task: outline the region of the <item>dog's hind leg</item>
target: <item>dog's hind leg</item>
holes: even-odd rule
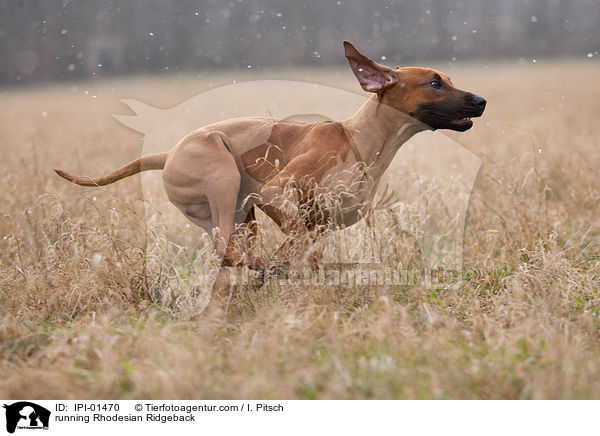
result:
[[[243,224],[237,225],[229,240],[225,256],[222,262],[222,266],[246,266],[250,268],[260,268],[263,264],[263,260],[257,252],[259,250],[258,235],[258,224],[256,220],[254,207],[252,206],[247,213],[246,217]]]
[[[163,179],[165,190],[171,202],[177,206],[189,220],[203,228],[212,236],[216,253],[222,259],[226,256],[229,239],[234,230],[241,176],[234,159],[225,142],[226,138],[223,133],[215,131],[195,132],[182,140],[169,155],[163,171]]]

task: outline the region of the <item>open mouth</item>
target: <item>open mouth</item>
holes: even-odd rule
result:
[[[466,130],[472,127],[473,123],[470,117],[462,117],[464,118],[455,119],[450,121],[450,123],[453,127],[454,128],[458,130]]]
[[[435,130],[440,129],[447,129],[460,132],[463,132],[470,129],[473,125],[472,118],[480,117],[483,113],[483,109],[478,110],[470,108],[449,111],[444,108],[440,109],[432,106],[425,105],[418,110],[409,114],[426,124]]]

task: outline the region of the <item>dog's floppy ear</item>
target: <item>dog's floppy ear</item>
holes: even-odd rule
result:
[[[391,68],[377,63],[371,59],[363,55],[348,41],[344,41],[345,55],[353,72],[357,78],[362,88],[366,91],[380,93],[399,80],[399,76],[398,72]]]

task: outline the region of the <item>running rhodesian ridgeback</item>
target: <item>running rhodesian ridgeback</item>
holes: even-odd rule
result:
[[[424,130],[446,129],[463,132],[472,127],[471,117],[481,117],[486,105],[485,98],[454,88],[449,77],[433,69],[414,67],[392,68],[379,64],[363,55],[349,41],[344,41],[345,55],[363,90],[374,93],[352,117],[343,121],[325,121],[308,124],[262,117],[231,119],[203,127],[187,135],[168,152],[142,157],[103,177],[91,178],[74,176],[57,169],[57,175],[82,186],[103,186],[142,171],[163,169],[164,188],[169,199],[189,220],[212,234],[216,252],[224,265],[258,266],[260,261],[233,248],[232,240],[239,223],[254,223],[254,207],[260,207],[293,240],[299,229],[309,232],[322,225],[350,226],[362,218],[376,192],[380,178],[402,144],[415,134]],[[320,195],[336,189],[342,184],[346,185],[341,203],[334,212],[314,213],[318,206],[313,200]],[[298,208],[290,207],[287,195],[291,186],[295,191]],[[310,212],[298,218],[299,209]]]

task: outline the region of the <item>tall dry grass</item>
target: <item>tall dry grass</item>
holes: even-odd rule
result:
[[[599,285],[600,268],[599,139],[600,87],[593,80],[600,68],[595,62],[539,62],[526,65],[509,64],[441,66],[458,86],[485,95],[489,102],[486,112],[469,133],[448,135],[484,159],[469,205],[463,248],[464,280],[427,286],[419,282],[397,286],[299,286],[270,283],[254,292],[244,291],[224,305],[213,301],[205,311],[207,278],[216,271],[205,262],[210,255],[207,237],[184,221],[158,214],[148,221],[139,178],[134,177],[102,189],[82,189],[66,183],[50,171],[57,166],[81,174],[101,174],[140,155],[142,137],[112,120],[110,114],[124,111],[118,99],[130,96],[166,108],[213,85],[241,78],[237,75],[132,79],[2,90],[0,208],[0,398],[600,398]],[[394,225],[389,211],[376,212],[372,226],[362,223],[348,235],[336,235],[328,248],[348,252],[358,240],[374,240],[385,264],[415,253],[406,232],[417,231],[402,213]],[[347,70],[261,72],[258,77],[305,79],[352,89],[356,86]],[[390,170],[418,192],[426,181],[409,178],[412,162],[396,162]],[[268,227],[261,232],[266,245],[277,236]],[[435,160],[431,155],[419,155],[416,148],[414,159]]]

